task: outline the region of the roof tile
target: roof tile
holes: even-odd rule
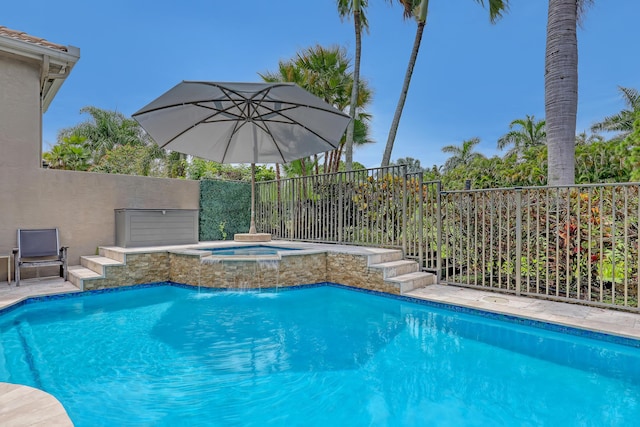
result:
[[[44,39],[33,36],[20,31],[10,29],[4,26],[0,26],[0,36],[3,36],[26,42],[45,47],[62,51],[67,52],[67,47],[54,43],[48,41]]]

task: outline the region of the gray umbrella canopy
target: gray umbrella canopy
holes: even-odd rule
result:
[[[183,81],[132,115],[157,143],[161,147],[223,163],[284,163],[337,148],[349,121],[349,116],[293,83],[228,83]]]
[[[160,147],[223,163],[252,163],[251,224],[250,233],[255,233],[255,163],[284,163],[337,148],[349,122],[349,116],[293,83],[230,83],[183,81],[132,115]]]

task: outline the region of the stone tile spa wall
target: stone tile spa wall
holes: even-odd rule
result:
[[[179,283],[205,287],[251,289],[264,287],[285,286],[325,282],[327,269],[325,253],[288,256],[283,257],[279,260],[222,260],[203,257],[198,254],[171,253],[170,258],[170,280]]]

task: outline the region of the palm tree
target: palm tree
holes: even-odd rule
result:
[[[286,81],[295,83],[342,111],[346,109],[351,102],[351,98],[353,82],[352,74],[349,70],[350,62],[345,49],[338,47],[325,48],[321,46],[315,46],[298,53],[295,59],[288,61],[280,61],[277,72],[258,73],[264,81],[271,82]],[[370,141],[368,134],[368,127],[365,122],[371,117],[362,109],[371,102],[372,94],[366,83],[360,80],[356,105],[358,109],[354,126],[354,143],[358,145]],[[335,150],[325,153],[325,162],[323,172],[337,171],[346,139],[343,137],[339,147]],[[315,155],[313,161],[309,163],[315,165],[316,174],[319,170],[319,163]],[[302,167],[302,172],[308,169]]]
[[[624,109],[615,115],[605,117],[603,121],[593,124],[590,131],[595,132],[604,131],[611,132],[620,132],[615,138],[618,139],[623,139],[629,135],[633,130],[634,117],[640,112],[640,94],[636,89],[632,88],[619,87],[618,89],[622,94],[623,99],[628,109]]]
[[[409,87],[421,42],[422,36],[426,22],[428,10],[429,0],[398,0],[403,7],[403,14],[405,19],[414,17],[417,23],[416,33],[400,96],[392,122],[385,148],[381,164],[383,167],[388,166],[391,158],[391,154]],[[487,0],[489,7],[489,15],[491,23],[495,22],[501,17],[503,12],[507,10],[509,0]],[[485,0],[475,0],[475,1],[484,7]]]
[[[635,182],[640,182],[640,111],[636,111],[633,115],[633,127],[632,131],[625,139],[623,143],[628,147],[630,151],[629,160],[630,166],[632,170],[630,179]]]
[[[548,185],[572,185],[575,181],[575,144],[578,86],[578,68],[577,25],[585,9],[594,0],[549,0],[546,41],[545,64],[545,113],[547,125],[548,163]]]
[[[420,160],[410,157],[400,158],[390,164],[393,165],[407,165],[407,173],[417,173],[424,172],[424,169],[422,168]]]
[[[462,146],[449,145],[442,148],[442,152],[447,153],[451,153],[451,156],[446,161],[443,168],[444,172],[449,171],[459,166],[469,166],[475,159],[484,157],[483,155],[474,151],[474,148],[481,140],[477,137],[476,137],[463,141]]]
[[[58,169],[86,171],[90,166],[90,159],[91,153],[87,148],[84,138],[73,135],[68,137],[64,137],[62,140],[52,147],[50,151],[43,153],[43,157],[51,169]]]
[[[92,160],[96,165],[106,152],[117,146],[130,145],[149,145],[154,144],[148,136],[135,120],[127,118],[121,113],[114,111],[110,111],[91,106],[86,106],[79,111],[82,113],[88,113],[91,117],[91,119],[70,128],[63,129],[59,132],[58,139],[61,140],[67,137],[75,136],[84,138],[88,149],[92,152]]]
[[[546,142],[545,119],[536,121],[535,116],[526,115],[525,119],[514,119],[509,125],[510,131],[498,139],[497,143],[498,149],[502,150],[506,147],[513,144],[513,147],[506,154],[507,156],[514,154],[521,158],[523,151],[530,147],[544,144]]]
[[[575,142],[576,146],[593,144],[596,143],[600,143],[604,142],[605,138],[596,133],[586,134],[588,132],[584,131],[576,135]]]
[[[353,153],[354,133],[358,95],[361,54],[361,33],[363,28],[368,31],[368,22],[364,11],[368,5],[368,0],[337,0],[338,10],[340,15],[343,19],[353,13],[354,22],[355,36],[356,43],[355,48],[354,69],[353,74],[353,81],[349,106],[349,113],[351,120],[347,128],[345,147],[345,166],[347,171],[352,171]]]
[[[48,151],[43,153],[43,158],[47,163],[49,168],[54,169],[64,169],[65,163],[65,147],[60,144],[56,144]]]
[[[295,177],[301,177],[311,175],[313,170],[315,166],[314,162],[310,162],[308,158],[302,158],[297,160],[292,161],[283,165],[283,168],[288,178]]]

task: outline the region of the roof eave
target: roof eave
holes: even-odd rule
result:
[[[80,52],[79,48],[72,46],[66,46],[66,52],[62,50],[39,45],[9,37],[0,36],[0,51],[10,53],[25,58],[35,60],[42,63],[48,58],[49,68],[47,75],[43,75],[41,80],[42,113],[46,112],[48,108],[64,81],[71,71],[80,57]],[[55,66],[60,72],[55,72],[51,73],[51,66]]]

